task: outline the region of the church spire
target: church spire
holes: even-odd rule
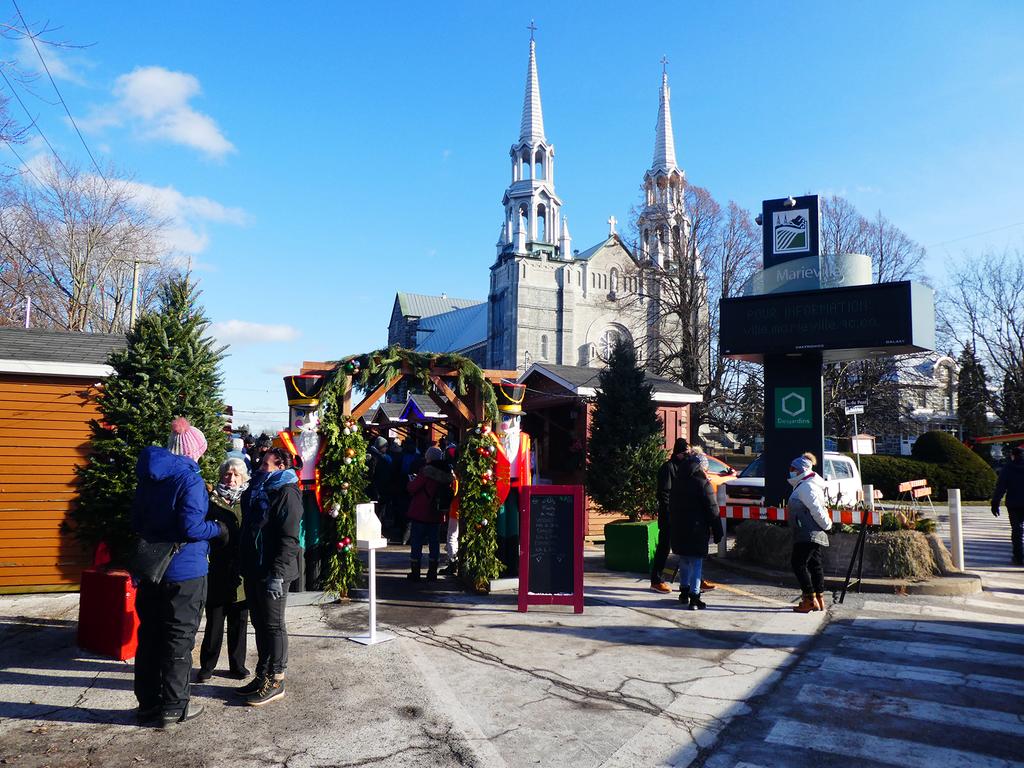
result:
[[[651,170],[667,172],[677,169],[670,106],[670,92],[667,74],[667,57],[663,57],[661,62],[663,66],[663,72],[658,114],[653,162]]]
[[[534,34],[537,28],[532,19],[529,27],[531,34],[529,59],[520,133],[520,142],[532,142],[545,141],[539,82],[537,71]]]

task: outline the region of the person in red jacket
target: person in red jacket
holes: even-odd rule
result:
[[[453,477],[445,463],[442,451],[434,445],[426,450],[425,465],[416,475],[411,476],[407,486],[409,501],[407,516],[411,523],[410,550],[410,571],[408,578],[414,581],[420,580],[422,549],[425,539],[429,549],[428,581],[436,581],[439,558],[439,525],[445,518],[452,496],[451,492]]]

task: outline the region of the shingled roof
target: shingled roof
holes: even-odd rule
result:
[[[126,336],[117,334],[102,334],[47,330],[31,328],[0,327],[0,360],[83,364],[90,365],[105,365],[111,352],[127,346]]]

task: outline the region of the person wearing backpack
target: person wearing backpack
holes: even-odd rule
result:
[[[453,475],[446,465],[442,451],[434,445],[426,450],[424,467],[409,480],[407,488],[410,500],[407,515],[411,525],[410,548],[410,572],[407,577],[414,582],[420,579],[423,543],[427,542],[429,559],[427,581],[436,581],[440,553],[439,530],[440,523],[445,519],[452,500]]]

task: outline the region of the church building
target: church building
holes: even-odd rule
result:
[[[435,322],[420,314],[415,319],[424,351],[473,353],[487,368],[524,371],[535,363],[575,366],[600,366],[618,340],[634,345],[642,363],[658,355],[658,336],[668,332],[650,293],[659,289],[643,278],[643,265],[667,267],[679,257],[674,251],[686,242],[689,226],[683,199],[685,175],[676,162],[667,72],[662,74],[652,165],[643,175],[645,198],[637,223],[640,236],[636,254],[618,234],[614,217],[609,218],[608,238],[584,250],[574,249],[561,197],[556,192],[555,147],[545,133],[535,42],[531,34],[525,92],[518,138],[509,150],[510,182],[502,197],[503,215],[490,276],[485,325],[482,305],[457,307],[448,302],[436,302],[446,315]],[[403,306],[409,303],[405,294],[398,294],[393,313],[388,343],[408,343],[411,315]],[[451,335],[423,332],[432,327],[478,328],[484,333]]]

